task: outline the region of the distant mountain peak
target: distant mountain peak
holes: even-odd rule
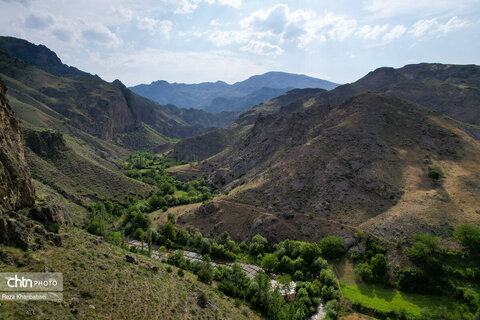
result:
[[[196,83],[198,84],[172,83],[162,80],[154,81],[150,85],[144,84],[138,85],[130,88],[133,92],[163,104],[174,104],[186,108],[190,108],[203,109],[212,112],[218,112],[232,110],[244,110],[283,94],[289,90],[296,88],[318,88],[330,90],[338,86],[338,84],[328,81],[311,77],[306,75],[282,72],[278,71],[272,71],[259,75],[254,75],[245,80],[230,84],[223,81]]]

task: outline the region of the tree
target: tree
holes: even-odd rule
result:
[[[372,280],[373,278],[372,270],[369,264],[367,263],[360,263],[355,267],[354,272],[357,278],[367,282]]]
[[[436,182],[440,177],[440,173],[437,171],[433,169],[432,169],[428,171],[428,176],[431,180],[432,178],[433,183],[436,184]]]
[[[259,254],[263,254],[265,250],[268,243],[267,239],[257,234],[252,239],[249,248],[249,253],[254,256],[255,256]]]
[[[415,242],[409,250],[408,252],[408,256],[411,261],[417,264],[423,264],[427,262],[428,257],[431,252],[430,248],[424,243],[422,242]]]
[[[277,269],[280,263],[276,255],[272,253],[266,253],[261,262],[261,266],[268,271],[272,272]]]
[[[388,262],[383,254],[376,254],[371,260],[371,266],[373,277],[378,280],[382,279],[385,275],[386,275],[389,268]]]
[[[152,230],[150,227],[147,231],[147,237],[146,235],[147,240],[148,250],[148,256],[151,256],[152,252]]]
[[[416,234],[413,236],[413,240],[416,244],[418,242],[423,243],[426,245],[431,253],[435,253],[438,248],[438,246],[437,242],[439,239],[439,237],[435,237],[432,235],[427,233],[428,234]]]
[[[313,263],[313,261],[319,257],[322,251],[319,246],[315,243],[311,243],[305,242],[301,244],[300,249],[300,253],[302,258],[309,264]],[[343,242],[342,245],[343,247]]]
[[[468,225],[461,225],[455,230],[454,235],[456,239],[460,241],[463,246],[468,248],[469,252],[472,254],[478,253],[480,250],[480,228],[474,226]]]
[[[321,271],[328,268],[328,262],[320,257],[313,262],[313,263],[311,267],[312,272],[314,275],[318,275]]]
[[[335,236],[326,236],[328,237],[324,237],[319,243],[319,246],[321,250],[323,256],[327,258],[335,258],[339,257],[343,255],[345,251],[345,249],[343,241],[339,238]]]
[[[172,222],[168,221],[163,227],[162,230],[162,234],[168,239],[172,241],[174,241],[176,234],[175,228]]]
[[[198,280],[204,283],[209,284],[212,282],[213,278],[213,273],[211,269],[209,268],[201,267],[197,274]]]

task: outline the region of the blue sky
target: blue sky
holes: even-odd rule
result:
[[[386,66],[399,67],[409,63],[432,62],[463,64],[480,64],[480,0],[408,0],[306,1],[186,0],[0,0],[0,34],[19,37],[38,44],[44,44],[56,52],[63,62],[100,76],[108,81],[119,79],[129,86],[159,80],[190,83],[221,80],[231,83],[258,74],[273,70],[305,74],[341,83],[352,82],[378,67]]]

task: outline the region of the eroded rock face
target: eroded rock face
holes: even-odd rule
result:
[[[62,134],[58,132],[44,131],[39,132],[37,131],[27,131],[26,134],[26,143],[29,148],[34,152],[41,157],[45,157],[52,158],[57,157],[62,152],[68,150],[68,148]]]
[[[6,86],[0,77],[0,214],[9,211],[13,211],[24,207],[33,206],[35,199],[35,193],[31,178],[30,171],[24,156],[24,148],[20,128],[11,108],[8,104],[6,97]]]

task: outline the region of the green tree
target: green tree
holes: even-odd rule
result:
[[[389,266],[387,261],[384,255],[382,254],[376,254],[371,260],[371,266],[373,277],[378,280],[384,278],[387,273],[389,269]]]
[[[367,263],[361,263],[357,265],[354,270],[355,276],[360,279],[367,282],[372,280],[373,279],[373,275],[372,270],[369,264]]]
[[[433,169],[432,169],[428,171],[428,177],[435,183],[437,182],[440,177],[440,173],[437,171]]]
[[[280,263],[276,255],[272,253],[266,253],[261,262],[261,266],[266,270],[271,272],[275,271],[278,267]]]
[[[172,222],[168,221],[164,226],[163,224],[162,233],[168,240],[174,241],[176,236],[176,233],[175,228]]]
[[[267,239],[262,236],[257,234],[252,239],[249,248],[249,253],[254,256],[258,255],[259,254],[263,254],[265,250],[268,243]]]
[[[457,240],[459,240],[462,245],[467,248],[471,254],[479,253],[480,249],[480,228],[470,225],[461,225],[455,230],[454,235]]]
[[[339,238],[335,236],[329,236],[322,238],[319,243],[319,246],[321,250],[323,256],[327,258],[335,258],[339,257],[343,255],[345,251],[345,249],[343,241]]]

